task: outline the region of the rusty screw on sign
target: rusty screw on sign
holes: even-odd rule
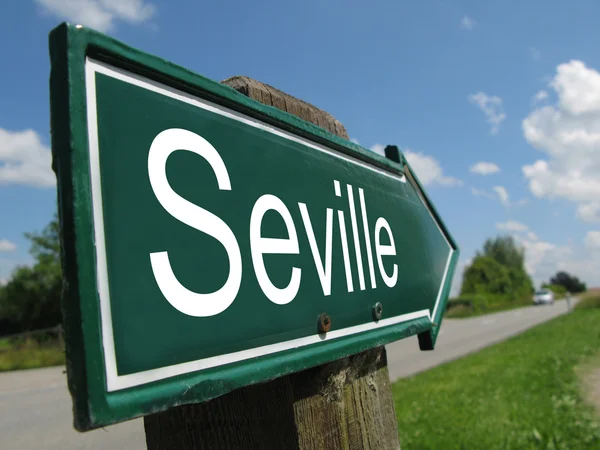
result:
[[[377,321],[381,319],[382,317],[382,304],[379,302],[377,302],[373,307],[372,312],[373,315],[373,319]]]
[[[321,313],[318,318],[318,328],[319,334],[323,334],[327,332],[331,329],[331,320],[330,316],[326,313]]]

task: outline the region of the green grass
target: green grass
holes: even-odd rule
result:
[[[17,347],[7,340],[8,346],[0,342],[0,372],[4,371],[28,369],[59,365],[65,364],[65,358],[64,347],[60,341],[53,341],[42,344],[37,343],[31,340]]]
[[[600,449],[600,420],[592,408],[584,401],[580,384],[575,368],[593,359],[600,349],[600,309],[573,312],[530,330],[519,336],[461,359],[394,383],[393,392],[399,428],[400,441],[403,450],[424,449],[563,449],[567,450]]]
[[[476,302],[474,302],[472,307],[460,304],[452,305],[452,298],[449,302],[449,305],[444,317],[453,318],[465,318],[478,316],[529,306],[533,306],[533,302],[531,297],[519,298],[521,299],[504,298],[496,296],[489,298],[485,304]],[[555,299],[558,300],[565,298],[563,294],[559,293],[555,295]]]
[[[479,305],[475,305],[471,308],[464,305],[459,305],[449,308],[444,317],[453,318],[463,318],[479,316],[496,312],[504,311],[527,306],[532,306],[533,304],[532,300],[528,298],[515,300],[509,299],[503,299],[497,300],[485,306]]]
[[[1,339],[0,340],[0,350],[9,348],[11,346],[10,342],[8,338],[3,338]]]

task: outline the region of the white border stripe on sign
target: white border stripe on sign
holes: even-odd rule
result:
[[[432,317],[428,310],[424,310],[329,332],[325,337],[314,335],[232,353],[140,372],[118,376],[111,315],[111,307],[105,241],[99,154],[96,94],[95,74],[100,73],[122,81],[232,119],[328,154],[405,183],[407,177],[388,172],[380,168],[372,166],[356,158],[342,154],[326,147],[267,124],[235,111],[145,78],[94,60],[86,58],[85,70],[86,76],[87,115],[93,214],[97,261],[96,272],[100,306],[102,335],[108,392],[115,391],[183,374],[228,364],[275,353],[294,348],[317,344],[325,340],[327,341],[424,317],[431,321]],[[434,309],[434,314],[437,309],[453,252],[451,244],[446,240],[450,250],[444,274]]]

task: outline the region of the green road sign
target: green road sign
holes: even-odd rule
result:
[[[205,401],[242,386],[288,374],[415,334],[424,350],[434,348],[459,251],[406,161],[393,162],[293,116],[251,100],[229,88],[84,28],[62,24],[50,34],[52,145],[58,182],[65,288],[63,306],[69,385],[74,399],[76,428],[85,430],[188,403]]]

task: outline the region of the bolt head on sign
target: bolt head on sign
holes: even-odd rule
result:
[[[125,45],[90,29],[63,24],[50,34],[52,145],[58,184],[64,274],[66,278],[63,307],[69,385],[73,397],[75,428],[84,431],[188,403],[207,401],[232,390],[332,361],[417,333],[422,350],[434,349],[459,250],[410,166],[398,151],[387,159],[302,120],[260,104],[223,85]]]

